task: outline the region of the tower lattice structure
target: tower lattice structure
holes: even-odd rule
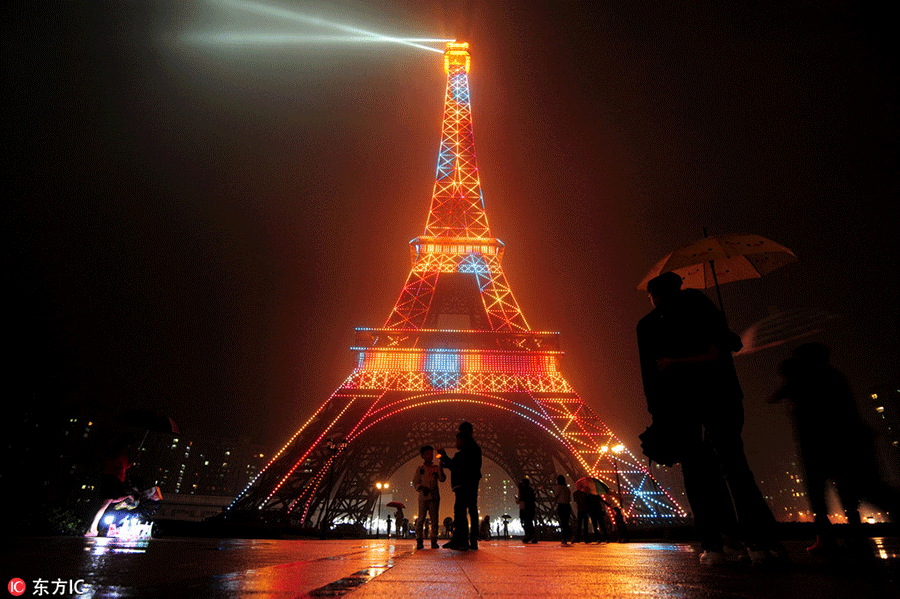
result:
[[[411,271],[394,307],[382,328],[357,328],[353,351],[355,367],[345,381],[285,445],[260,474],[225,511],[224,518],[312,526],[340,522],[360,525],[371,518],[378,494],[375,482],[387,480],[425,444],[452,447],[457,424],[464,419],[472,422],[485,456],[498,464],[515,482],[528,475],[538,492],[538,521],[552,522],[555,518],[551,494],[558,472],[577,478],[590,475],[606,483],[627,519],[633,524],[656,523],[686,516],[684,511],[573,389],[560,372],[559,333],[531,330],[502,271],[504,244],[490,233],[476,160],[468,78],[471,58],[466,43],[449,43],[443,58],[447,81],[437,172],[424,234],[410,241]]]

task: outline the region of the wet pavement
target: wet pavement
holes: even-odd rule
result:
[[[748,565],[700,566],[695,548],[691,544],[642,542],[563,546],[550,541],[527,546],[515,541],[487,541],[478,551],[414,550],[414,541],[372,540],[313,540],[155,539],[141,542],[66,537],[9,539],[2,553],[5,582],[20,578],[27,591],[21,596],[146,597],[348,597],[424,598],[483,597],[660,597],[671,598],[780,597],[824,599],[834,597],[900,597],[900,538],[872,539],[871,553],[863,557],[842,553],[828,559],[808,556],[799,542],[788,544],[791,561],[789,567],[753,567]]]

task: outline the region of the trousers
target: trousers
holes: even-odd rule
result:
[[[477,503],[478,485],[457,488],[455,492],[454,513],[454,530],[452,539],[455,543],[477,545],[479,533],[479,520]]]
[[[423,529],[426,516],[430,518],[430,538],[435,541],[438,537],[439,521],[438,523],[439,505],[439,498],[435,499],[427,499],[420,496],[418,502],[418,518],[415,525],[416,539],[423,540]]]

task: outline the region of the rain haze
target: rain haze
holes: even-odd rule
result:
[[[204,43],[186,37],[203,32],[336,36],[347,32],[216,2],[98,3],[84,1],[31,5],[4,18],[4,88],[8,104],[7,253],[12,265],[10,295],[14,350],[8,362],[18,403],[52,408],[75,404],[113,412],[125,406],[149,406],[172,415],[184,432],[253,439],[274,449],[281,446],[350,373],[354,327],[382,327],[409,273],[408,241],[423,232],[434,180],[446,79],[440,53],[398,43],[304,42]],[[479,170],[491,232],[506,244],[503,270],[532,329],[561,332],[565,378],[638,456],[637,436],[649,422],[640,382],[634,324],[651,308],[638,283],[663,255],[708,233],[756,233],[791,248],[799,260],[759,279],[730,283],[721,289],[730,325],[739,332],[776,311],[815,310],[835,316],[824,331],[804,338],[831,344],[835,364],[848,375],[863,405],[865,390],[897,379],[898,341],[897,81],[885,15],[869,3],[473,2],[260,2],[329,22],[404,38],[451,38],[471,43],[470,87]],[[764,403],[777,384],[776,367],[796,343],[787,343],[737,358],[748,414],[744,437],[753,467],[793,451],[784,408]]]

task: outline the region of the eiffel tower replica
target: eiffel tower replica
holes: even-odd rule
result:
[[[500,267],[505,245],[490,233],[475,154],[468,80],[470,57],[467,43],[449,43],[443,58],[447,79],[441,140],[435,184],[424,234],[410,241],[411,272],[383,328],[356,328],[355,367],[349,376],[223,513],[222,519],[245,523],[330,528],[334,523],[362,526],[371,518],[380,492],[377,486],[412,459],[418,459],[420,446],[453,447],[458,422],[471,421],[485,458],[493,461],[516,482],[527,476],[538,493],[537,523],[556,522],[551,493],[559,472],[573,480],[586,476],[598,479],[631,526],[666,524],[685,517],[685,512],[576,393],[560,372],[559,333],[531,330]]]

